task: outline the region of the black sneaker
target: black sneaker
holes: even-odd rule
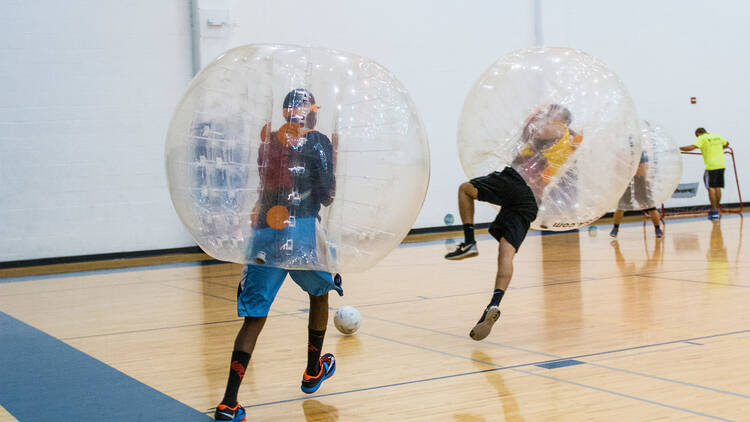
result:
[[[499,318],[501,313],[498,306],[488,306],[485,310],[481,318],[470,332],[470,337],[474,340],[478,341],[487,337],[491,331],[492,327]]]
[[[445,259],[452,260],[458,260],[471,257],[478,255],[478,251],[477,247],[476,242],[471,242],[469,243],[460,243],[453,252],[451,252],[445,255]]]
[[[616,238],[618,234],[619,228],[620,227],[613,227],[609,233],[610,237]]]
[[[233,408],[231,408],[224,404],[219,404],[215,411],[214,419],[218,421],[226,421],[237,422],[245,420],[246,413],[244,408],[238,404]]]
[[[308,375],[306,369],[303,375],[303,380],[301,384],[301,390],[308,394],[314,393],[326,379],[332,377],[336,369],[336,364],[334,355],[327,353],[319,358],[320,364],[320,368],[319,373],[315,376]]]

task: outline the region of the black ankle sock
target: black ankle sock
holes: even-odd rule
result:
[[[320,370],[319,359],[321,355],[321,350],[323,343],[325,334],[325,330],[319,331],[308,328],[308,351],[307,374],[312,376],[316,376]]]
[[[473,224],[463,224],[463,228],[465,239],[464,243],[471,243],[475,242],[474,233],[474,228]]]
[[[492,299],[489,305],[490,306],[499,306],[500,302],[501,301],[504,294],[504,291],[501,289],[495,289],[493,295]]]
[[[619,229],[620,224],[614,224],[613,227],[615,229]]]
[[[237,396],[239,387],[243,378],[251,356],[249,353],[234,350],[232,354],[228,381],[224,397],[221,403],[230,407],[235,407],[237,403]]]

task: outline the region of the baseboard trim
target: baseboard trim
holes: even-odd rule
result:
[[[152,258],[185,254],[206,254],[197,246],[190,247],[170,248],[164,249],[98,254],[34,259],[0,262],[0,270],[64,264],[86,263],[100,261],[106,261],[123,260],[137,258]],[[408,237],[412,236],[419,237],[425,235],[461,231],[463,225],[447,225],[433,227],[415,228],[410,230],[405,241],[408,242]],[[701,212],[710,209],[709,204],[696,206],[666,208],[667,213],[679,213],[689,211]],[[724,209],[740,208],[740,203],[721,204]],[[475,223],[475,229],[480,230],[488,228],[490,223]],[[640,215],[642,211],[625,211],[626,216]],[[611,218],[613,214],[611,212],[604,215],[602,219]],[[207,254],[205,259],[212,260]]]

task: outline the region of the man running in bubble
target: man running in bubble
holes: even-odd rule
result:
[[[500,315],[499,304],[511,280],[513,272],[513,260],[537,214],[544,189],[584,139],[569,127],[573,116],[565,106],[552,104],[532,113],[525,122],[521,134],[522,148],[510,165],[503,169],[461,184],[458,191],[458,204],[464,232],[464,241],[457,246],[456,250],[445,255],[445,259],[458,260],[479,255],[474,235],[474,200],[492,203],[502,208],[489,228],[489,233],[499,242],[498,267],[493,295],[489,304],[470,333],[471,338],[478,341],[487,337]]]
[[[310,299],[307,352],[307,364],[301,383],[302,391],[309,394],[315,392],[325,380],[333,375],[336,369],[335,357],[330,353],[320,356],[328,320],[328,292],[333,289],[342,296],[341,277],[324,271],[304,270],[286,270],[280,266],[291,263],[294,267],[315,267],[318,263],[316,239],[316,224],[321,207],[332,204],[335,192],[335,134],[333,143],[323,134],[315,130],[318,107],[312,94],[304,89],[294,89],[287,94],[283,103],[283,114],[287,122],[274,132],[268,122],[261,131],[261,144],[258,154],[260,185],[259,199],[251,215],[254,230],[250,256],[256,262],[243,268],[237,295],[238,314],[245,319],[235,339],[225,395],[215,411],[215,420],[236,422],[245,419],[246,412],[237,400],[237,394],[258,337],[265,323],[270,307],[287,274],[308,294]]]

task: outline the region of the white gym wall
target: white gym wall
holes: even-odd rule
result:
[[[88,0],[28,1],[1,1],[0,9],[0,177],[0,261],[157,249],[194,245],[173,210],[166,186],[163,154],[166,129],[174,106],[192,75],[189,2],[182,0],[92,1]]]
[[[703,126],[730,139],[740,161],[749,163],[739,126],[744,123],[748,90],[744,75],[749,61],[742,44],[749,38],[750,5],[740,0],[722,2],[721,7],[701,0],[612,2],[531,0],[427,0],[370,2],[337,0],[323,2],[255,0],[66,1],[5,1],[0,4],[0,191],[0,261],[161,249],[195,245],[172,210],[164,176],[163,147],[168,120],[194,71],[226,49],[246,43],[286,43],[340,49],[371,58],[390,69],[411,93],[425,124],[431,147],[432,172],[429,192],[415,227],[441,226],[446,213],[454,214],[458,223],[456,188],[465,178],[455,151],[456,122],[466,93],[482,71],[500,55],[535,43],[580,48],[604,60],[627,83],[641,116],[665,127],[680,144],[692,143],[696,126]],[[686,158],[683,182],[698,181],[703,169],[700,156]],[[691,201],[667,202],[667,206],[708,204],[704,188]],[[723,202],[738,202],[730,169]],[[478,208],[477,222],[491,221],[495,211],[484,206]],[[742,185],[750,187],[750,173],[739,165]]]

